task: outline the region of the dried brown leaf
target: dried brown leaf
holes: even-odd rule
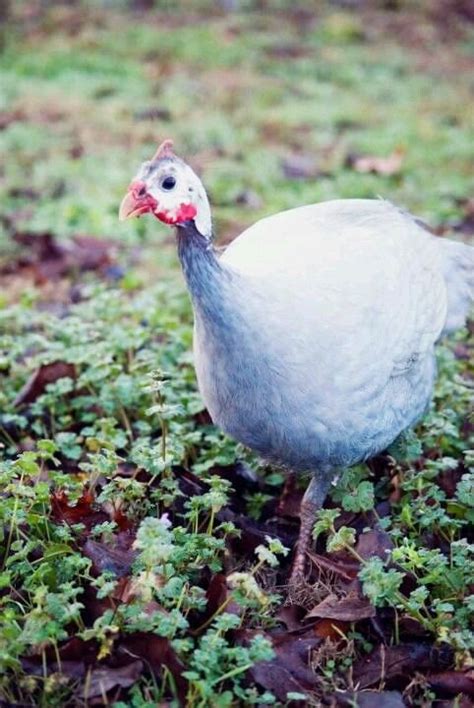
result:
[[[143,662],[138,660],[118,668],[103,667],[95,669],[88,674],[85,679],[78,687],[75,692],[75,695],[86,700],[100,696],[104,696],[111,690],[116,687],[128,688],[134,684],[139,678],[143,671]]]
[[[92,571],[99,575],[105,571],[113,572],[118,577],[126,576],[130,572],[132,564],[136,556],[135,552],[129,549],[115,548],[110,545],[89,539],[84,545],[83,550],[84,555],[92,560]]]
[[[270,661],[259,662],[249,669],[249,677],[263,688],[273,693],[279,701],[286,702],[288,692],[298,692],[304,694],[315,689],[318,684],[317,678],[309,666],[311,652],[318,647],[321,642],[311,631],[305,634],[297,636],[286,633],[270,636],[266,635],[272,642],[276,657]],[[254,635],[264,633],[258,630],[247,630],[243,629],[236,633],[237,642],[247,644]]]
[[[325,640],[329,639],[336,645],[340,642],[346,634],[349,628],[349,623],[339,620],[327,619],[325,618],[318,621],[315,625],[313,631],[316,637]]]
[[[47,364],[41,365],[30,377],[16,397],[13,403],[15,407],[33,402],[41,395],[45,392],[47,385],[53,383],[62,378],[66,378],[76,379],[76,370],[74,365],[70,363],[61,361],[57,361]]]
[[[474,698],[474,669],[467,669],[464,671],[448,671],[430,675],[428,677],[428,682],[431,688],[437,692],[454,696],[461,694]]]
[[[137,632],[126,637],[120,644],[120,651],[139,658],[145,662],[146,667],[158,677],[161,675],[162,668],[166,667],[173,676],[181,703],[184,705],[187,688],[187,680],[181,675],[185,669],[183,664],[176,654],[171,645],[169,639],[157,636],[156,634],[144,632]]]
[[[353,622],[374,617],[376,613],[375,609],[370,603],[368,599],[360,596],[359,594],[353,592],[344,597],[340,598],[333,594],[329,595],[317,605],[307,614],[305,619],[312,618],[322,618],[333,619],[350,622]]]
[[[360,173],[371,173],[383,176],[392,176],[400,173],[403,163],[405,151],[401,148],[397,148],[388,157],[383,157],[368,155],[363,155],[351,154],[347,156],[346,165]]]
[[[94,513],[93,504],[95,498],[93,493],[86,488],[83,493],[76,503],[71,504],[68,495],[62,490],[57,490],[52,493],[51,497],[52,515],[55,520],[60,521],[64,521],[71,524],[81,522],[88,516]]]
[[[439,669],[449,665],[452,660],[452,650],[448,647],[435,648],[431,644],[415,643],[408,643],[389,647],[382,645],[378,647],[369,655],[358,660],[354,663],[353,670],[354,683],[361,689],[368,688],[381,684],[396,677],[406,677],[414,671],[433,670]]]
[[[307,630],[307,625],[305,628],[303,624],[304,614],[304,609],[296,605],[284,605],[279,608],[275,616],[282,624],[284,624],[288,631],[293,632],[298,631]]]
[[[388,555],[393,548],[393,543],[388,533],[379,528],[374,528],[360,535],[356,547],[357,553],[365,560],[376,557],[386,560]]]
[[[0,131],[5,129],[11,124],[15,122],[24,120],[25,118],[23,111],[17,110],[10,111],[0,111]]]
[[[36,285],[43,285],[51,280],[55,281],[69,274],[80,271],[104,271],[113,264],[118,246],[114,241],[83,235],[75,235],[71,242],[66,244],[59,243],[54,235],[50,232],[36,233],[16,231],[13,235],[13,239],[22,249],[21,257],[4,268],[2,272],[32,271]]]
[[[345,561],[341,560],[335,561],[325,556],[308,551],[307,550],[307,555],[315,566],[319,569],[323,569],[329,573],[333,573],[346,581],[353,581],[357,576],[359,569],[359,563],[351,561]]]
[[[321,170],[313,157],[308,155],[297,154],[293,154],[286,157],[282,162],[282,170],[284,175],[287,179],[298,180],[307,180],[314,179],[321,176]]]
[[[401,694],[396,691],[358,691],[356,692],[351,692],[337,693],[335,697],[336,699],[336,705],[342,708],[353,708],[354,705],[358,708],[405,708],[406,705]]]

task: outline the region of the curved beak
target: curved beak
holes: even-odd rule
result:
[[[136,200],[134,196],[131,192],[128,192],[123,199],[120,206],[119,211],[119,220],[123,221],[136,215],[137,209],[137,204]]]
[[[146,192],[142,183],[137,183],[137,182],[130,185],[129,189],[122,201],[119,210],[119,220],[122,221],[133,217],[137,217],[143,214],[153,211],[156,206],[156,202],[153,197]]]

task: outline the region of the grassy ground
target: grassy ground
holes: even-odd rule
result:
[[[197,394],[191,358],[191,314],[170,233],[151,218],[118,224],[117,206],[137,166],[167,136],[201,173],[212,200],[218,241],[223,244],[260,216],[289,207],[335,197],[387,197],[415,213],[440,233],[468,239],[474,230],[472,112],[469,55],[473,35],[454,3],[399,3],[399,10],[364,9],[355,12],[333,5],[304,3],[290,10],[281,2],[268,11],[219,12],[212,3],[159,4],[149,13],[98,3],[45,4],[14,2],[2,60],[0,107],[0,403],[0,538],[0,697],[4,705],[228,706],[233,705],[367,705],[367,691],[379,691],[378,705],[468,704],[471,633],[473,562],[466,529],[473,520],[472,433],[468,420],[473,342],[466,331],[440,352],[440,377],[433,410],[416,433],[374,464],[345,474],[315,526],[316,543],[308,585],[284,604],[291,548],[297,535],[300,489],[293,484],[282,496],[282,473],[265,467],[210,425]]]

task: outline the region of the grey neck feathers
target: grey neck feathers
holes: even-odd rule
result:
[[[200,233],[193,220],[177,226],[178,253],[183,271],[192,300],[196,315],[218,327],[225,324],[228,316],[226,304],[232,305],[232,297],[231,293],[236,277],[229,269],[219,262],[211,240]]]

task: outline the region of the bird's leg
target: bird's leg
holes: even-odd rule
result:
[[[322,507],[330,485],[331,479],[324,475],[320,476],[316,475],[312,477],[302,500],[300,512],[300,530],[298,539],[289,582],[291,586],[302,580],[304,576],[307,549],[315,519],[315,515],[318,509]]]

